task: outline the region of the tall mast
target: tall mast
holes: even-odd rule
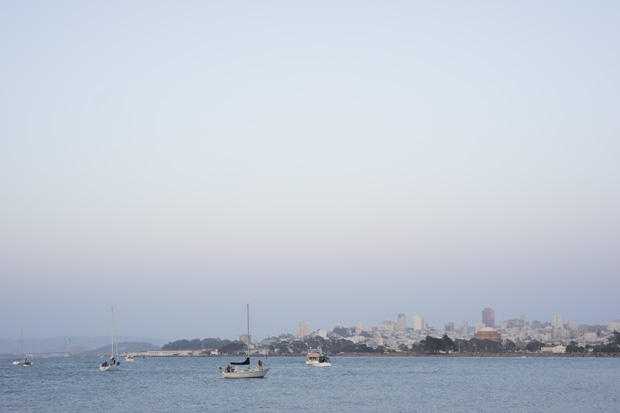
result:
[[[112,338],[111,357],[112,359],[114,356],[114,318],[113,307],[111,307],[111,326]]]
[[[248,350],[248,357],[250,353],[250,337],[249,320],[249,304],[247,304],[247,332]]]

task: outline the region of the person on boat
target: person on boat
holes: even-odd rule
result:
[[[231,367],[229,364],[226,369],[226,373],[227,371],[228,373],[231,372]]]
[[[263,365],[261,360],[258,361],[259,369],[259,370],[263,370]]]

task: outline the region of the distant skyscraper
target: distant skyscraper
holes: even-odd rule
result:
[[[564,328],[563,320],[563,316],[559,314],[556,314],[554,317],[554,328],[559,328],[557,329]]]
[[[426,330],[427,329],[427,325],[425,316],[425,312],[423,310],[422,321],[422,329]]]
[[[300,338],[306,337],[310,335],[311,333],[311,328],[309,323],[307,322],[300,322],[296,332],[297,337]]]
[[[482,321],[485,325],[487,327],[495,328],[495,321],[494,310],[491,308],[485,308],[482,312]]]
[[[396,326],[393,322],[392,320],[386,319],[385,319],[382,324],[379,328],[380,331],[392,331],[392,332],[396,330]]]
[[[453,332],[454,330],[454,323],[452,322],[446,322],[444,325],[444,331],[447,332]]]
[[[415,315],[414,318],[413,322],[414,330],[419,331],[417,330],[422,330],[422,320],[419,315]]]
[[[355,334],[358,335],[362,332],[362,324],[361,322],[357,322],[355,326]]]
[[[398,331],[406,331],[406,317],[404,313],[400,313],[398,316],[397,320],[396,329]]]
[[[469,329],[468,324],[469,323],[465,320],[462,320],[460,323],[460,330],[462,334],[468,334]]]

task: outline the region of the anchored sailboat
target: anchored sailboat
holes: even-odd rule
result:
[[[17,365],[22,364],[22,360],[21,362],[22,355],[24,355],[24,349],[23,332],[23,328],[21,331],[21,351],[18,358],[13,361],[13,365]]]
[[[114,325],[114,317],[113,306],[111,309],[111,328],[112,336],[111,353],[111,357],[110,362],[106,362],[102,363],[99,367],[100,371],[115,371],[119,369],[120,363],[116,360],[115,351]]]
[[[263,369],[262,361],[259,360],[259,367],[254,369],[250,367],[250,339],[249,316],[249,303],[247,306],[247,337],[246,335],[247,343],[247,356],[245,361],[237,363],[231,362],[232,367],[228,366],[225,370],[220,367],[222,378],[230,379],[253,378],[264,378],[270,368]]]

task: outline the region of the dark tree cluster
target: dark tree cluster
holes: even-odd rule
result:
[[[606,344],[597,347],[593,350],[597,353],[620,353],[620,332],[614,331],[613,335],[611,336]]]
[[[221,351],[223,347],[227,346],[232,343],[230,340],[222,340],[218,338],[206,338],[203,340],[197,339],[189,340],[184,339],[170,342],[162,347],[162,350],[190,350],[213,349],[217,349]]]

